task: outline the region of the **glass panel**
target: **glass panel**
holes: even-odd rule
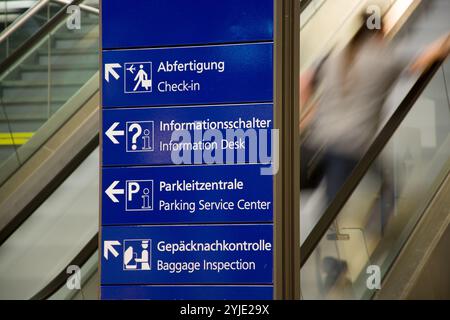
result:
[[[301,31],[306,24],[307,24],[310,19],[312,19],[316,12],[321,8],[324,3],[325,5],[326,0],[311,0],[311,1],[305,9],[301,12],[300,19],[300,29]]]
[[[0,185],[16,170],[70,117],[98,88],[98,59],[98,14],[81,10],[81,29],[69,29],[65,20],[60,23],[39,43],[0,77],[1,98],[0,103]]]
[[[74,96],[77,92],[99,69],[99,55],[98,50],[99,32],[98,15],[83,12],[80,29],[69,30],[64,24],[50,35],[52,45],[41,52],[39,56],[39,64],[49,68],[50,72],[49,95],[50,102],[47,112],[47,117],[51,117],[56,112],[68,101],[70,97]]]
[[[437,73],[388,143],[339,214],[333,226],[323,238],[302,269],[302,291],[304,299],[359,299],[370,298],[373,292],[366,287],[367,267],[373,265],[379,267],[384,276],[425,210],[428,203],[450,170],[450,109],[448,84],[449,78],[449,61]],[[325,287],[321,287],[326,278],[331,278]],[[336,252],[332,252],[327,248],[335,248]],[[314,273],[320,274],[314,278]]]

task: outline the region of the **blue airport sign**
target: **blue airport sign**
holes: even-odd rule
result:
[[[268,165],[254,164],[242,165],[206,165],[184,166],[130,167],[103,167],[102,172],[102,225],[109,225],[154,224],[177,223],[190,224],[194,223],[269,222],[273,222],[273,176],[261,174]]]
[[[133,286],[122,285],[118,286],[101,286],[101,298],[105,300],[118,300],[122,299],[133,300],[231,300],[269,300],[273,299],[273,286],[262,286],[235,286],[229,285],[225,286],[209,285],[194,285],[173,286],[161,285],[157,286],[143,285],[135,285]]]
[[[273,104],[260,104],[256,105],[243,105],[145,108],[108,109],[103,111],[103,155],[102,160],[104,166],[161,165],[178,164],[211,164],[266,163],[271,161],[271,130],[273,126]]]
[[[236,284],[273,284],[273,224],[263,225],[230,225],[158,226],[111,226],[102,228],[102,238],[101,285],[143,284]]]
[[[205,0],[185,1],[163,0],[107,0],[102,2],[102,43],[103,49],[133,48],[140,47],[182,45],[195,45],[219,43],[266,41],[273,40],[273,15],[274,0]]]
[[[101,2],[102,73],[101,96],[102,103],[101,166],[101,299],[273,299],[273,178],[272,145],[274,85],[274,0],[203,0],[189,1],[167,0],[108,0]]]
[[[103,77],[102,96],[104,108],[118,108],[122,107],[213,104],[273,102],[273,43],[255,43],[253,44],[219,45],[196,47],[184,47],[157,49],[123,50],[103,51]]]

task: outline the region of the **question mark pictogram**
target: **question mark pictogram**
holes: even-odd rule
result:
[[[142,129],[140,125],[136,123],[134,123],[129,127],[128,131],[131,132],[135,131],[136,129],[136,133],[133,134],[132,139],[132,150],[136,150],[137,148],[136,141],[137,143],[137,138],[141,135],[142,131]]]

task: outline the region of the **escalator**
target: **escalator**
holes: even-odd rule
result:
[[[98,212],[98,117],[99,103],[98,82],[98,3],[94,1],[71,1],[72,5],[82,3],[82,29],[67,30],[67,1],[48,1],[49,7],[42,8],[47,17],[37,31],[19,41],[4,62],[0,64],[0,78],[2,91],[0,131],[5,137],[5,143],[0,148],[0,299],[96,299],[98,290],[98,254],[97,250]],[[311,50],[307,52],[308,62],[330,48],[342,35],[351,36],[347,23],[361,5],[360,1],[345,1],[345,15],[336,15],[335,21],[327,26],[328,35],[323,42],[315,43]],[[67,266],[81,266],[82,290],[70,290],[65,285],[68,275]],[[315,9],[310,11],[309,20],[312,24],[318,13],[328,15],[323,10],[331,10],[332,1],[307,1]],[[321,220],[311,234],[325,234],[329,224],[327,220]],[[309,244],[312,252],[318,247],[315,238],[306,240],[304,245]],[[416,83],[427,84],[430,76],[425,75]],[[328,209],[323,217],[332,217]],[[303,290],[304,299],[314,295],[309,295]],[[308,258],[302,267],[308,269]],[[307,247],[302,246],[302,258],[305,251]],[[307,31],[307,23],[301,26]],[[311,252],[310,258],[317,255]]]
[[[404,299],[425,298],[448,299],[448,256],[448,239],[450,214],[448,207],[450,192],[450,66],[448,61],[438,63],[419,77],[400,100],[367,151],[330,205],[320,217],[301,245],[301,290],[303,299]],[[450,25],[439,18],[450,9],[448,2],[436,1],[431,8],[423,7],[425,14],[421,19],[432,16],[437,20],[415,21],[413,28],[416,33],[420,33],[420,27],[425,26],[423,34],[425,38],[440,27],[445,31],[450,29]],[[443,271],[432,276],[426,273],[431,270]],[[387,173],[384,179],[379,178],[380,169]]]
[[[4,0],[0,2],[0,32],[6,28],[12,23],[21,15],[32,6],[34,5],[37,0],[32,0],[12,1]]]
[[[450,68],[449,61],[435,66],[421,77],[386,124],[333,201],[302,245],[301,254],[302,293],[304,299],[366,299],[374,297],[377,292],[367,287],[367,275],[372,265],[379,267],[383,280],[395,265],[403,249],[409,241],[413,241],[420,228],[434,226],[438,234],[444,234],[448,225],[449,214],[448,207],[442,206],[442,200],[449,199],[450,149],[450,109],[449,92]],[[388,211],[382,209],[383,200],[380,201],[383,185],[375,173],[381,164],[388,168],[394,173],[390,182],[394,198]],[[389,281],[399,288],[399,280],[391,277]],[[418,246],[410,251],[417,253]],[[415,268],[416,259],[410,267]],[[423,258],[424,250],[418,257]],[[406,277],[403,269],[401,277]],[[428,221],[424,227],[422,221]]]
[[[442,190],[448,190],[448,178],[450,171],[450,119],[449,86],[450,66],[448,62],[435,66],[421,77],[380,132],[373,144],[359,163],[352,174],[302,245],[301,250],[301,259],[302,291],[304,299],[370,299],[375,292],[367,288],[367,271],[369,266],[379,266],[383,278],[391,269],[405,244],[410,238],[420,221],[434,212],[428,210],[434,206],[435,196]],[[388,214],[383,215],[378,201],[382,183],[374,173],[381,162],[390,168],[394,195],[394,201]],[[443,220],[433,221],[439,226],[445,226],[445,221],[448,217],[448,211]],[[332,260],[334,270],[327,270]]]

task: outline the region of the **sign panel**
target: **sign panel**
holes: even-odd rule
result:
[[[131,167],[103,168],[102,172],[103,196],[102,204],[103,210],[102,225],[157,224],[165,223],[246,222],[271,222],[273,217],[273,175],[261,175],[261,169],[266,165],[252,164],[246,165],[209,165],[187,166]]]
[[[241,42],[248,42],[273,40],[273,0],[206,0],[184,1],[163,0],[139,1],[108,0],[103,2],[102,11],[102,39],[103,49],[131,48],[155,46],[188,45]]]
[[[101,242],[101,299],[273,299],[273,180],[272,147],[274,82],[273,78],[274,0],[202,0],[190,1],[166,0],[138,1],[108,0],[101,3],[102,23],[101,37],[102,41],[102,128],[101,151],[102,155]]]
[[[102,227],[102,268],[101,281],[103,285],[134,284],[272,284],[273,278],[273,224],[265,225],[215,225],[207,226],[203,225],[185,226],[132,226]]]
[[[266,163],[271,161],[271,130],[273,126],[273,104],[261,104],[259,105],[247,105],[192,107],[179,107],[120,109],[103,110],[103,166],[139,165],[204,164]]]
[[[110,300],[122,299],[143,300],[147,299],[162,300],[177,300],[181,299],[186,300],[223,300],[231,297],[235,300],[269,300],[273,299],[273,286],[219,286],[215,285],[205,286],[200,285],[166,286],[162,285],[156,286],[145,286],[141,285],[129,286],[105,286],[101,287],[101,295],[103,299]]]
[[[273,43],[255,43],[256,44],[221,45],[194,47],[183,47],[159,49],[124,50],[107,51],[103,52],[103,108],[147,106],[239,103],[273,102]]]

